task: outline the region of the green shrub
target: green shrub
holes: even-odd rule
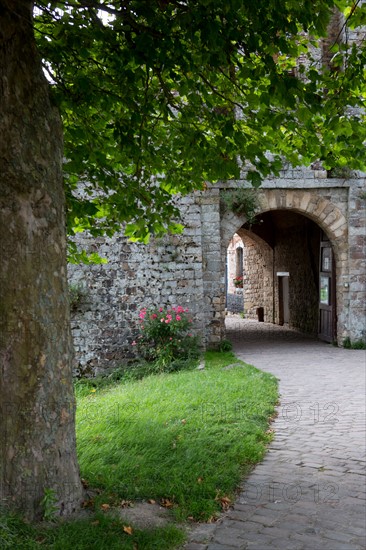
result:
[[[165,308],[164,307],[142,308],[139,313],[140,323],[140,333],[133,345],[135,345],[140,356],[151,364],[151,372],[170,372],[184,368],[189,364],[198,359],[199,355],[199,341],[198,337],[192,334],[192,320],[188,315],[188,309],[181,306]]]

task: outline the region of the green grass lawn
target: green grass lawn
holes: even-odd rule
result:
[[[14,519],[0,525],[0,548],[105,549],[170,549],[182,543],[184,535],[177,527],[169,526],[151,531],[134,530],[132,536],[123,532],[123,521],[114,519],[101,511],[102,504],[118,507],[122,500],[153,500],[170,506],[176,520],[194,519],[204,521],[214,518],[228,501],[234,498],[239,482],[263,456],[271,436],[268,427],[278,396],[276,378],[238,360],[231,352],[223,353],[208,352],[206,356],[206,369],[155,375],[134,381],[124,381],[112,384],[85,381],[76,385],[77,399],[77,443],[81,475],[91,488],[102,491],[93,501],[97,519],[74,522],[48,529],[25,526],[21,529]],[[13,536],[20,537],[12,547],[5,542]],[[11,528],[11,521],[19,527]]]
[[[151,530],[140,530],[134,529],[131,535],[124,532],[123,528],[127,524],[121,520],[99,512],[93,518],[67,522],[53,526],[36,526],[27,524],[12,514],[0,515],[0,546],[1,550],[82,550],[172,550],[184,542],[185,536],[183,531],[172,525]]]
[[[141,380],[99,390],[94,388],[78,399],[77,428],[78,453],[82,476],[90,485],[105,489],[115,499],[166,499],[175,504],[173,508],[177,520],[192,517],[196,520],[206,520],[220,510],[220,496],[232,498],[239,481],[263,456],[271,435],[267,433],[269,418],[273,413],[278,396],[276,380],[271,376],[238,361],[232,353],[207,353],[205,370],[185,371],[148,377]],[[222,367],[231,364],[238,365],[227,369]]]

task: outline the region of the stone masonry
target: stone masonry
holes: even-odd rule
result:
[[[133,356],[132,342],[137,334],[138,311],[142,306],[157,305],[180,305],[188,307],[194,319],[195,330],[200,334],[203,346],[217,346],[225,336],[225,277],[227,246],[235,233],[261,247],[260,238],[245,227],[246,218],[224,209],[220,200],[221,192],[248,185],[244,180],[221,183],[180,199],[180,208],[185,229],[182,234],[152,241],[147,245],[130,242],[120,234],[110,238],[91,239],[85,236],[80,242],[89,252],[96,251],[108,259],[108,264],[76,266],[69,265],[70,284],[82,287],[81,298],[71,318],[79,373],[93,375],[127,363]],[[332,245],[336,267],[337,336],[339,346],[347,336],[353,341],[366,338],[365,316],[366,278],[366,217],[365,178],[361,173],[350,179],[327,178],[326,171],[304,169],[285,169],[279,178],[266,179],[258,193],[258,216],[274,212],[282,219],[294,213],[314,222],[314,226],[324,231]],[[267,293],[265,309],[266,321],[278,322],[275,284],[272,292]],[[291,245],[286,246],[286,235],[293,237],[295,230],[283,234],[284,257],[291,258]],[[304,255],[297,268],[301,272],[309,269],[308,261]],[[292,304],[294,320],[302,304]],[[262,240],[262,249],[270,253],[270,247]],[[304,289],[299,289],[296,296],[304,295]],[[287,270],[285,260],[280,270]],[[299,232],[298,243],[303,239]]]

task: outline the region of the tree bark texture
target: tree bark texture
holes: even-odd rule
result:
[[[73,352],[69,321],[64,211],[65,207],[62,177],[62,126],[58,112],[50,102],[48,84],[43,75],[32,28],[32,2],[28,0],[0,0],[0,298],[0,502],[14,507],[30,519],[39,519],[42,514],[41,500],[47,490],[53,490],[57,499],[58,514],[67,516],[79,507],[83,496],[76,456],[75,427],[75,404],[72,382]]]

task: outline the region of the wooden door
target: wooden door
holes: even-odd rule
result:
[[[332,247],[330,242],[324,234],[321,236],[320,249],[319,280],[319,339],[329,342],[336,340],[336,326],[335,275],[335,268]]]

